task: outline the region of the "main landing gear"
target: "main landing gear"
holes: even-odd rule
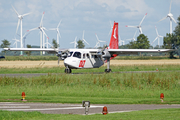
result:
[[[110,58],[107,58],[107,69],[105,69],[105,73],[107,73],[112,72],[110,68]]]

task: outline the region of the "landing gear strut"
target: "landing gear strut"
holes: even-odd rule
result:
[[[107,73],[112,72],[110,68],[110,58],[107,58],[107,69],[105,69],[106,74]]]

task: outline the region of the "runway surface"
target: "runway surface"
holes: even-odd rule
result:
[[[5,102],[0,102],[0,110],[15,111],[38,111],[45,114],[76,114],[85,115],[85,108],[80,104],[69,104],[51,103],[27,103]],[[135,111],[144,110],[162,109],[169,108],[180,108],[180,105],[166,105],[168,104],[157,105],[151,104],[153,105],[141,104],[134,104],[126,105],[112,104],[92,104],[89,109],[88,115],[97,114],[102,114],[102,110],[104,106],[106,106],[108,110],[108,113],[118,113]]]

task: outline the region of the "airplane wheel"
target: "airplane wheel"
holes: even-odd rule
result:
[[[65,73],[71,73],[72,72],[71,69],[65,69]]]
[[[105,69],[106,74],[107,73],[111,72],[111,69],[107,70],[109,69]]]

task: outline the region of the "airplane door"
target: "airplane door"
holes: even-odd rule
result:
[[[83,53],[83,60],[85,61],[84,68],[92,68],[93,67],[90,59],[91,55],[90,57],[89,53]]]

